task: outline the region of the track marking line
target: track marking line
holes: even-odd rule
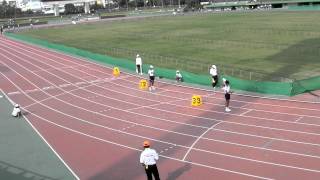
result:
[[[264,148],[267,148],[275,141],[272,139],[270,140],[260,147]]]
[[[193,143],[185,154],[182,160],[185,161],[185,160],[191,151],[194,147],[197,142],[201,139],[202,139],[203,136],[208,132],[220,124],[224,122],[223,121],[215,124],[214,124],[208,129],[201,134]]]
[[[254,110],[252,109],[250,109],[240,114],[240,116],[243,116],[248,113]]]
[[[304,116],[301,116],[294,121],[297,122],[298,122],[304,118]]]

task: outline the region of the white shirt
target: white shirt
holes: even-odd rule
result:
[[[137,57],[136,60],[136,65],[142,65],[142,61],[141,57]]]
[[[21,112],[20,108],[18,108],[14,107],[12,114],[12,116],[16,117],[18,114],[19,113]]]
[[[210,68],[210,74],[213,76],[217,76],[217,70],[214,68]]]
[[[148,72],[149,76],[154,76],[154,69],[149,69]]]
[[[182,77],[181,73],[176,73],[176,77],[181,78],[182,78]]]
[[[230,93],[230,85],[225,85],[223,88],[225,94],[228,93]]]
[[[149,148],[145,148],[145,150],[141,153],[140,158],[140,163],[147,165],[152,165],[156,164],[156,162],[159,158],[158,154],[157,153],[154,149]]]

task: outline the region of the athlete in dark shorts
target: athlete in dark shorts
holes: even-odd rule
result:
[[[149,91],[155,90],[154,84],[155,76],[154,69],[152,65],[150,65],[150,67],[148,71],[149,79]]]
[[[226,112],[230,112],[231,110],[229,107],[230,100],[231,96],[230,94],[232,93],[230,89],[230,84],[228,80],[226,80],[224,84],[223,91],[224,89],[226,103],[225,104],[225,110]]]

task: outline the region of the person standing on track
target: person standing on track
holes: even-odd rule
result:
[[[154,83],[155,77],[155,73],[154,68],[151,64],[150,67],[148,71],[149,79],[149,91],[155,90]]]
[[[3,34],[3,26],[0,27],[1,35]]]
[[[138,53],[136,56],[136,72],[141,75],[143,74],[142,69],[142,60],[140,56],[139,55]]]
[[[230,89],[230,84],[228,80],[225,80],[223,88],[225,95],[225,101],[226,99],[225,106],[225,110],[226,112],[230,112],[231,110],[229,107],[230,100],[232,91]]]
[[[156,165],[156,161],[158,161],[159,157],[156,151],[155,150],[150,148],[150,143],[149,141],[145,141],[143,142],[144,152],[143,150],[140,156],[140,162],[144,168],[147,176],[148,180],[153,180],[152,175],[154,176],[155,180],[160,180],[159,173]]]
[[[210,73],[212,80],[212,86],[214,90],[214,94],[215,92],[216,86],[218,82],[218,74],[216,65],[212,65],[212,67],[210,69]]]

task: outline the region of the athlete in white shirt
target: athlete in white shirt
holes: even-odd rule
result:
[[[141,75],[142,75],[143,71],[142,73],[142,60],[140,56],[139,55],[138,53],[136,56],[136,72]]]
[[[178,69],[176,72],[176,81],[178,82],[182,82],[182,77],[183,79],[182,75]]]
[[[155,77],[155,73],[154,68],[151,64],[150,67],[148,71],[149,79],[149,91],[155,90],[154,83]]]
[[[150,148],[150,142],[148,141],[144,141],[143,145],[144,147],[144,151],[141,153],[140,158],[140,162],[144,168],[147,175],[148,180],[152,180],[152,175],[154,176],[155,180],[160,180],[159,173],[156,165],[156,161],[160,158],[155,150]]]
[[[212,65],[212,67],[210,69],[210,74],[212,78],[212,86],[214,89],[214,93],[215,91],[215,89],[218,82],[218,76],[217,69],[216,65]]]
[[[231,110],[229,107],[230,97],[231,95],[230,94],[232,93],[230,89],[230,85],[228,80],[226,80],[225,79],[224,84],[223,90],[225,94],[225,99],[226,101],[225,106],[225,110],[226,112],[230,112]]]
[[[12,116],[16,117],[20,117],[21,116],[21,112],[20,108],[18,104],[16,104],[12,112]]]

